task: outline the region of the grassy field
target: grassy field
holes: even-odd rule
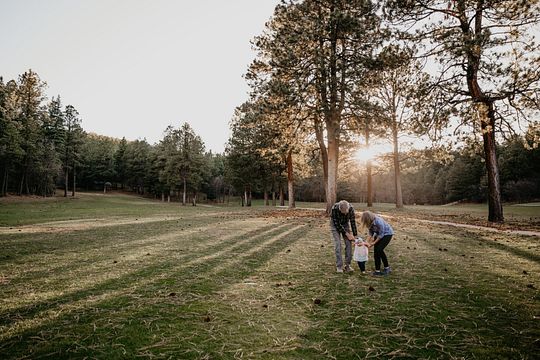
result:
[[[251,209],[206,206],[184,207],[127,196],[83,194],[79,198],[0,202],[0,359],[47,358],[88,358],[111,359],[135,358],[214,359],[362,359],[366,358],[481,359],[540,359],[540,238],[411,222],[408,217],[416,211],[395,212],[384,205],[376,209],[391,212],[396,233],[387,251],[394,273],[381,279],[359,273],[335,274],[333,251],[326,218],[318,211],[269,210],[261,205]],[[523,223],[535,218],[536,206],[519,220]],[[430,212],[455,211],[438,207]]]
[[[445,206],[417,205],[408,205],[401,209],[396,209],[395,204],[385,203],[376,203],[369,210],[388,215],[394,215],[404,218],[413,218],[454,222],[507,229],[540,231],[540,203],[516,204],[504,204],[503,209],[505,220],[505,224],[493,224],[487,222],[488,214],[488,208],[487,204],[472,204],[468,203]],[[297,207],[308,208],[315,208],[324,209],[326,204],[320,203],[311,203],[297,202]],[[355,208],[360,211],[368,209],[365,203],[360,204],[353,204]]]

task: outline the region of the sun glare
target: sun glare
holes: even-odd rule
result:
[[[390,145],[382,145],[376,144],[378,145],[373,145],[367,148],[363,147],[359,149],[355,152],[355,160],[362,162],[372,161],[381,155],[392,151]]]

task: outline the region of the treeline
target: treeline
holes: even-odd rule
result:
[[[0,76],[0,168],[1,180],[0,197],[8,194],[50,196],[56,193],[58,188],[63,188],[65,196],[75,194],[75,189],[104,190],[118,188],[170,200],[171,196],[180,198],[184,202],[196,202],[199,194],[224,201],[224,197],[232,191],[224,181],[224,159],[222,155],[206,151],[201,139],[187,123],[178,128],[169,127],[165,130],[163,139],[153,146],[144,140],[128,141],[84,132],[78,111],[71,105],[62,106],[60,95],[48,100],[45,93],[46,85],[35,72],[29,70],[14,80],[4,81]]]
[[[465,146],[459,150],[435,152],[431,150],[415,151],[403,154],[402,172],[403,200],[406,205],[419,204],[430,204],[437,205],[455,202],[486,202],[488,194],[487,176],[482,153],[481,145],[476,143]],[[536,145],[540,135],[540,124],[533,124],[523,136],[517,135],[503,142],[497,149],[499,163],[502,198],[507,202],[521,202],[538,201],[540,197],[540,147]],[[395,184],[390,155],[383,155],[374,161],[373,188],[373,201],[378,202],[395,203]],[[365,167],[354,166],[342,172],[349,174],[342,178],[339,184],[339,197],[349,199],[356,202],[367,202],[367,176]],[[321,192],[320,179],[310,178],[299,182],[296,194],[299,201],[321,201]],[[313,188],[320,189],[318,194],[313,195]]]
[[[252,105],[245,105],[237,111],[232,123],[232,134],[223,155],[206,151],[202,140],[187,123],[177,128],[169,126],[158,144],[150,144],[145,140],[128,141],[85,132],[77,110],[71,105],[62,106],[60,96],[48,100],[45,94],[46,85],[34,71],[28,71],[15,80],[4,82],[0,77],[0,152],[1,196],[8,194],[51,196],[62,188],[64,195],[75,195],[76,189],[106,191],[110,189],[120,189],[168,201],[173,200],[194,204],[200,200],[224,202],[231,196],[241,195],[242,204],[249,206],[253,197],[264,199],[266,205],[285,205],[286,199],[293,207],[295,200],[325,202],[325,176],[321,168],[320,149],[317,140],[288,127],[285,121],[277,128],[273,122],[261,122],[261,109]],[[488,197],[488,187],[481,143],[472,142],[458,150],[425,150],[400,154],[404,204],[442,204],[457,201],[484,202]],[[503,197],[504,201],[527,201],[540,199],[540,125],[534,122],[523,136],[516,135],[502,142],[497,149]],[[342,149],[336,196],[359,202],[374,202],[396,202],[393,154],[384,155],[364,165],[353,158],[360,144],[350,141]],[[291,146],[287,138],[302,139],[301,146]],[[372,190],[367,186],[371,174]]]

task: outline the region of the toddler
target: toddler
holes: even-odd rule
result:
[[[365,240],[360,237],[358,237],[354,239],[355,248],[353,258],[358,264],[359,267],[362,274],[366,274],[366,264],[368,260],[368,244]]]

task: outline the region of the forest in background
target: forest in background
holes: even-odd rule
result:
[[[73,105],[62,106],[60,95],[47,100],[45,92],[46,84],[31,69],[16,80],[0,81],[0,152],[1,196],[8,194],[50,196],[61,190],[67,195],[74,195],[73,183],[80,190],[92,191],[108,189],[121,189],[152,197],[186,203],[201,201],[225,202],[231,196],[244,196],[247,184],[252,196],[283,205],[288,197],[287,176],[287,159],[270,163],[260,154],[258,141],[247,142],[240,154],[231,151],[231,143],[242,138],[238,136],[231,140],[224,155],[206,151],[202,140],[187,123],[176,128],[170,127],[164,130],[164,137],[159,143],[150,144],[145,140],[128,141],[83,131],[82,119]],[[487,194],[487,183],[481,148],[477,142],[470,142],[459,149],[451,150],[436,149],[414,150],[403,154],[403,196],[405,204],[443,204],[456,201],[485,202]],[[536,145],[540,134],[540,128],[537,124],[528,128],[524,135],[514,135],[498,146],[503,199],[515,203],[540,199],[540,148]],[[306,146],[294,154],[296,161],[294,172],[295,200],[325,202],[325,197],[319,153],[315,143],[306,142]],[[340,166],[338,197],[357,202],[366,202],[367,192],[366,164],[355,159],[355,152],[362,144],[348,146]],[[375,202],[395,202],[392,156],[386,153],[373,161],[373,194]],[[256,140],[256,135],[250,134],[251,140]]]

